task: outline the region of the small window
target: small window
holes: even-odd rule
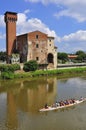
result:
[[[36,57],[37,62],[39,59],[39,57]]]
[[[39,44],[36,44],[36,48],[39,48]]]
[[[49,41],[51,42],[51,38]]]
[[[36,35],[36,39],[38,39],[38,35]]]
[[[50,46],[52,45],[50,44],[49,44]]]

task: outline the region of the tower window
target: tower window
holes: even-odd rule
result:
[[[36,48],[39,48],[39,44],[36,44]]]
[[[37,62],[39,59],[39,57],[36,57]]]
[[[38,39],[38,37],[40,36],[36,35],[36,39]]]

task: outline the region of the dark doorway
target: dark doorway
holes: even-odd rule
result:
[[[48,59],[48,63],[53,63],[53,55],[54,54],[50,53],[48,55],[47,61]]]

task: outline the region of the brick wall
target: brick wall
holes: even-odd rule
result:
[[[13,52],[15,50],[16,44],[16,28],[17,14],[16,13],[8,12],[6,12],[4,18],[4,19],[6,23],[6,47],[7,55],[10,56]],[[9,62],[9,61],[8,60],[8,62]]]

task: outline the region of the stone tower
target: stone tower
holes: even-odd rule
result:
[[[16,25],[17,17],[17,13],[13,12],[6,12],[4,15],[4,20],[6,24],[6,45],[7,59],[7,63],[10,63],[11,59],[11,55],[15,49],[16,47]]]

